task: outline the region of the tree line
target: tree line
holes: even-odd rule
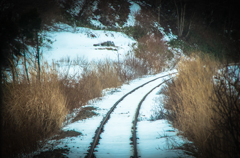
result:
[[[149,4],[153,11],[158,14],[159,18],[158,20],[160,23],[160,18],[165,16],[168,17],[173,17],[177,18],[178,36],[186,36],[189,28],[191,28],[191,22],[194,20],[201,20],[202,24],[208,27],[213,27],[218,29],[222,31],[222,33],[230,35],[232,33],[231,30],[238,30],[240,25],[238,18],[239,12],[237,1],[231,0],[223,0],[221,1],[215,0],[162,0],[144,0],[144,3]],[[185,34],[182,33],[184,32],[183,27],[186,29]],[[139,0],[134,0],[137,2]]]

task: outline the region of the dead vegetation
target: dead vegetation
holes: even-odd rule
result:
[[[186,137],[196,146],[185,150],[194,149],[194,150],[188,152],[196,156],[196,147],[197,149],[197,157],[239,157],[240,130],[239,121],[240,114],[239,111],[239,88],[235,85],[239,85],[239,67],[233,69],[229,67],[223,68],[222,64],[207,56],[201,58],[197,56],[193,56],[189,59],[182,59],[178,66],[178,76],[169,83],[167,87],[163,92],[165,95],[165,103],[164,107],[168,110],[168,119],[172,121],[173,125],[180,130],[182,135]]]
[[[167,61],[173,57],[171,55],[172,53],[168,51],[166,45],[162,39],[156,35],[154,34],[150,34],[152,35],[146,35],[141,38],[138,39],[138,46],[135,50],[135,56],[143,60],[143,62],[147,64],[148,66],[148,67],[152,68],[152,71],[157,72],[155,73],[163,71],[166,66],[166,61]]]
[[[4,146],[3,144],[2,148],[3,152],[7,157],[14,156],[12,157],[20,156],[19,153],[25,154],[41,146],[42,142],[39,142],[39,140],[43,140],[48,137],[49,137],[61,127],[63,122],[65,121],[65,117],[69,110],[66,107],[66,98],[63,94],[60,88],[60,83],[57,76],[56,72],[52,69],[45,65],[42,68],[42,76],[41,81],[38,81],[35,70],[30,70],[30,83],[27,82],[23,73],[21,76],[19,71],[19,75],[18,82],[6,82],[4,85],[4,104],[2,108],[2,132]]]
[[[80,120],[81,120],[93,117],[94,116],[99,115],[97,113],[92,110],[96,110],[96,108],[92,107],[84,107],[84,109],[83,107],[79,113],[78,113],[76,117],[73,117],[75,118],[71,121],[74,122]]]
[[[4,143],[2,150],[7,157],[20,157],[28,154],[42,146],[48,138],[56,134],[66,120],[66,115],[75,109],[85,105],[88,101],[102,96],[102,90],[108,88],[116,88],[120,86],[124,83],[130,80],[147,74],[151,74],[151,70],[142,59],[136,58],[130,53],[125,59],[117,62],[109,60],[95,61],[89,62],[82,58],[78,58],[73,60],[67,59],[63,59],[50,66],[47,63],[43,63],[41,67],[41,76],[40,81],[37,74],[38,68],[33,64],[28,66],[28,70],[29,81],[27,78],[25,70],[20,67],[15,67],[16,78],[13,79],[12,74],[7,72],[5,74],[6,77],[4,81],[4,104],[2,108],[3,117],[2,124]],[[85,109],[85,113],[79,113],[79,116],[75,119],[83,119],[95,115],[91,110]]]

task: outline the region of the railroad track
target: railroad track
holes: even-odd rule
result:
[[[150,90],[142,99],[139,103],[135,113],[135,115],[132,128],[132,140],[134,151],[133,153],[135,154],[131,157],[134,158],[138,158],[139,156],[138,157],[137,146],[137,142],[136,129],[138,128],[136,128],[138,120],[136,119],[138,119],[139,111],[143,102],[145,99],[152,91],[166,82],[170,80],[171,79],[166,80],[161,83]]]
[[[117,101],[111,108],[101,122],[100,126],[96,129],[95,135],[92,142],[89,150],[86,156],[87,158],[91,158],[95,157],[93,153],[94,153],[94,150],[98,143],[100,138],[100,135],[103,131],[104,126],[110,118],[111,113],[112,113],[119,103],[125,99],[123,98],[125,98],[132,93],[138,89],[148,84],[161,78],[168,77],[166,76],[172,75],[177,73],[172,73],[167,75],[166,75],[159,77],[158,77],[143,84],[137,87],[131,91],[126,94]],[[133,155],[132,157],[136,158],[138,157],[137,148],[137,143],[136,130],[137,120],[140,108],[143,101],[144,101],[148,94],[150,94],[153,90],[161,85],[171,79],[168,79],[159,84],[153,88],[142,98],[137,107],[136,110],[133,122],[132,129],[132,141],[134,152],[133,150]]]

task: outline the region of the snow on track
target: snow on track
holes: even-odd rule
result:
[[[99,144],[96,148],[97,152],[94,153],[96,157],[129,157],[133,155],[132,147],[130,138],[132,137],[131,126],[132,128],[132,122],[134,119],[135,113],[138,105],[140,101],[145,95],[145,94],[164,80],[169,78],[169,76],[166,76],[166,77],[158,79],[140,88],[129,95],[122,101],[119,103],[114,111],[111,115],[110,118],[104,127],[104,132],[101,134]]]
[[[104,132],[99,136],[102,138],[96,148],[97,152],[94,153],[96,157],[129,157],[133,155],[133,149],[130,138],[132,137],[131,128],[136,108],[139,102],[146,93],[164,80],[161,78],[146,85],[140,88],[131,94],[122,101],[113,112],[104,128]],[[93,106],[97,108],[96,112],[100,115],[94,117],[72,123],[63,128],[64,131],[73,130],[84,134],[76,137],[68,137],[58,141],[58,145],[54,146],[54,149],[61,148],[66,148],[70,150],[66,157],[73,158],[85,157],[95,134],[95,132],[101,121],[106,114],[114,104],[118,100],[133,89],[155,78],[169,74],[170,72],[163,73],[151,76],[146,76],[140,79],[135,79],[128,84],[124,84],[121,88],[118,88],[113,94],[110,90],[105,92],[106,95],[99,100],[86,106]],[[179,157],[176,153],[172,151],[165,150],[167,147],[166,138],[160,136],[166,136],[166,135],[174,137],[179,142],[184,142],[180,138],[176,136],[177,131],[171,127],[171,125],[165,120],[159,120],[157,121],[141,121],[137,123],[137,137],[139,137],[138,144],[138,155],[142,157],[160,157]],[[149,112],[152,107],[151,98],[149,102],[148,99],[143,102],[142,108]],[[56,140],[52,140],[48,142],[51,144],[56,143]],[[155,90],[150,94],[156,94],[156,90]],[[154,95],[148,96],[153,99]],[[156,149],[158,148],[163,149],[163,150]],[[171,72],[176,72],[175,70]]]
[[[158,91],[162,88],[157,88],[151,92],[145,100],[141,106],[140,113],[138,119],[141,121],[138,121],[137,126],[137,138],[140,138],[137,140],[138,146],[137,145],[138,152],[138,156],[141,156],[141,158],[154,158],[158,157],[165,158],[169,157],[173,158],[175,157],[179,157],[179,154],[183,155],[184,153],[182,151],[178,150],[168,150],[172,147],[171,145],[172,141],[176,141],[179,144],[185,143],[184,142],[183,138],[177,136],[178,130],[173,128],[172,125],[169,124],[167,120],[163,119],[162,120],[148,121],[153,119],[155,119],[154,118],[156,114],[156,110],[159,110],[159,104],[161,104],[162,98],[161,94],[160,96]],[[186,155],[183,156],[186,157]]]

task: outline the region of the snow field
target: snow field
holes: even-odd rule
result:
[[[134,17],[135,13],[136,13],[141,11],[141,7],[137,4],[133,2],[129,2],[131,3],[130,10],[130,14],[129,14],[127,22],[122,26],[125,27],[134,26],[135,24],[135,15]]]
[[[43,47],[43,56],[50,64],[53,60],[55,61],[65,57],[69,57],[70,59],[74,59],[78,56],[79,57],[85,57],[89,61],[94,60],[98,60],[108,58],[114,60],[118,60],[118,53],[122,55],[119,56],[122,57],[128,53],[132,48],[132,44],[137,42],[123,33],[111,31],[97,30],[88,29],[80,27],[77,27],[76,32],[74,33],[70,31],[58,32],[45,32],[45,35],[53,42],[50,48]],[[98,44],[107,41],[113,41],[116,47],[94,46],[92,44]],[[105,48],[111,48],[115,50],[108,50]],[[60,26],[65,28],[65,26]]]

